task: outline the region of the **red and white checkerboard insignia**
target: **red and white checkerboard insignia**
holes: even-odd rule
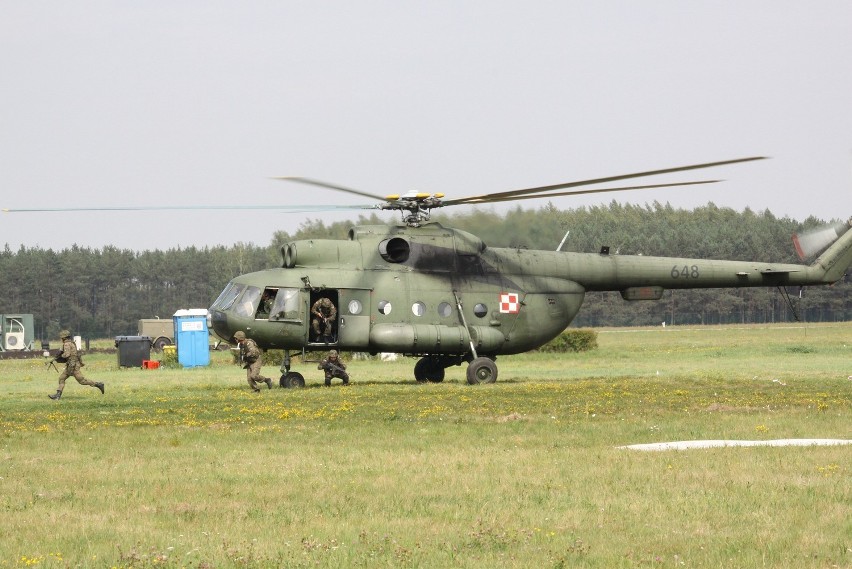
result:
[[[519,313],[519,307],[520,307],[518,295],[517,293],[500,293],[500,313],[515,314]]]

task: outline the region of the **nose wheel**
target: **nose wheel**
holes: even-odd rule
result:
[[[305,382],[304,378],[301,373],[295,372],[288,372],[281,375],[280,380],[280,387],[285,388],[305,388]]]

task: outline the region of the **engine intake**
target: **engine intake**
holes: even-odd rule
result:
[[[408,260],[410,253],[410,245],[405,239],[398,237],[394,237],[380,242],[378,248],[380,254],[385,261],[392,263],[403,263]]]

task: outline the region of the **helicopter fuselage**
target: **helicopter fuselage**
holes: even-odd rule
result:
[[[210,309],[213,331],[228,342],[236,330],[243,330],[265,348],[297,349],[329,343],[343,350],[416,354],[465,354],[474,351],[489,355],[520,353],[542,345],[563,331],[580,309],[585,293],[584,287],[542,264],[526,250],[486,248],[478,238],[464,232],[431,224],[422,228],[396,227],[359,227],[350,232],[350,241],[308,240],[286,244],[282,249],[284,267],[247,274],[234,279]],[[332,299],[338,310],[333,338],[312,338],[311,307],[321,296]],[[257,312],[263,293],[276,297],[269,315]]]
[[[282,246],[282,267],[235,277],[210,309],[213,331],[228,342],[241,329],[265,349],[299,350],[328,345],[341,350],[402,353],[412,355],[455,355],[466,358],[523,352],[543,345],[564,330],[578,313],[586,291],[620,291],[625,300],[658,300],[665,289],[782,286],[830,283],[842,277],[852,258],[852,232],[848,232],[812,265],[619,255],[611,255],[605,247],[598,254],[488,247],[473,234],[432,223],[419,227],[362,226],[351,229],[348,240],[302,240]],[[332,334],[316,335],[311,307],[321,297],[330,298],[337,308]]]

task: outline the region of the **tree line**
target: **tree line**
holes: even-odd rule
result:
[[[374,214],[356,221],[327,224],[320,219],[304,221],[292,234],[276,230],[268,246],[240,243],[229,247],[179,248],[139,252],[107,246],[101,249],[74,247],[61,250],[22,247],[14,252],[7,245],[0,255],[0,313],[33,313],[37,338],[55,338],[62,327],[89,339],[135,334],[138,318],[169,317],[178,309],[208,307],[231,278],[244,273],[280,265],[280,245],[294,239],[317,238],[345,239],[351,225],[381,225],[390,221]],[[555,249],[568,232],[562,251],[595,252],[606,244],[612,253],[798,263],[791,241],[791,234],[826,222],[812,217],[800,222],[787,217],[778,218],[770,212],[738,211],[709,204],[692,210],[676,209],[667,204],[628,205],[613,201],[609,205],[560,210],[550,204],[537,209],[516,208],[502,214],[488,209],[432,217],[441,224],[466,230],[480,237],[489,246]],[[618,293],[588,293],[574,326],[608,326],[785,322],[795,319],[782,292],[776,289],[667,290],[663,299],[655,302],[624,302]],[[801,320],[815,322],[852,320],[852,282],[848,276],[833,286],[787,291]]]

